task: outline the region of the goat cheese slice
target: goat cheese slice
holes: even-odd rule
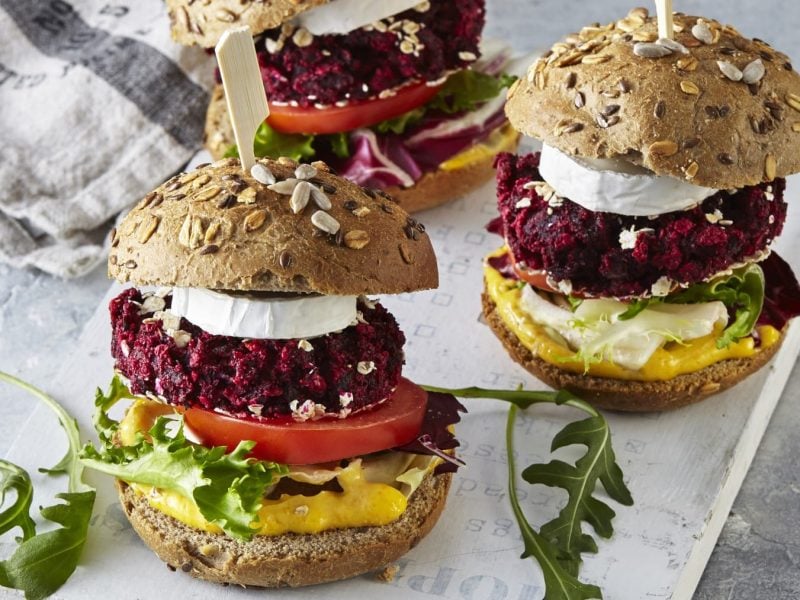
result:
[[[541,154],[539,170],[543,179],[555,190],[557,195],[568,199],[593,212],[605,212],[631,216],[654,216],[692,208],[719,190],[694,185],[677,178],[659,175],[622,159],[592,159],[569,155],[544,144]]]
[[[345,329],[357,320],[357,296],[329,296],[275,297],[267,298],[242,295],[232,295],[204,289],[192,288],[174,288],[170,312],[184,318],[210,334],[257,339],[303,339],[316,337]]]
[[[420,0],[335,0],[302,13],[294,19],[294,24],[305,28],[314,35],[337,34],[345,34],[372,23],[395,15],[419,4]]]

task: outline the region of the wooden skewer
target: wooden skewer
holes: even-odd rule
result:
[[[243,170],[247,173],[255,163],[254,147],[254,139],[257,129],[269,115],[269,109],[255,50],[251,29],[246,26],[225,31],[216,46],[215,50],[225,92],[228,111]]]
[[[658,24],[659,38],[674,39],[672,0],[656,0],[656,5]]]

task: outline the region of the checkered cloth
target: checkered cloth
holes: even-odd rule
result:
[[[85,274],[104,259],[103,239],[115,216],[184,165],[201,145],[204,119],[214,64],[202,49],[181,47],[171,41],[167,16],[162,0],[142,0],[110,3],[105,0],[0,0],[0,107],[0,261],[19,267],[31,266],[65,278]]]

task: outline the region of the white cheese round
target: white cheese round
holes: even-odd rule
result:
[[[314,35],[337,34],[345,34],[376,21],[384,19],[414,7],[419,4],[421,0],[334,0],[328,3],[302,13],[294,19],[294,24],[305,28]]]
[[[630,216],[653,216],[691,208],[719,190],[693,185],[677,178],[656,175],[648,170],[621,159],[592,159],[568,155],[550,146],[543,145],[541,154],[539,170],[543,178],[555,191],[558,196],[568,199],[591,211],[612,213]]]
[[[307,339],[344,329],[357,320],[357,298],[353,296],[323,296],[258,298],[244,295],[229,295],[204,289],[190,288],[174,288],[170,312],[184,318],[210,334],[257,339]]]

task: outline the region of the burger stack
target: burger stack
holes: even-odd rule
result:
[[[121,501],[128,519],[147,544],[169,565],[210,581],[270,587],[306,585],[339,579],[386,566],[415,545],[433,527],[444,505],[452,473],[459,464],[452,451],[458,444],[451,429],[463,408],[453,396],[426,392],[402,376],[404,337],[393,316],[368,294],[409,292],[438,285],[436,260],[424,228],[388,198],[333,175],[325,163],[299,164],[289,159],[259,161],[246,173],[236,158],[228,158],[173,177],[144,198],[122,222],[113,235],[108,272],[119,281],[134,284],[111,301],[112,349],[116,371],[129,388],[118,395],[135,400],[118,427],[101,436],[108,446],[93,458],[95,467],[118,476]],[[236,530],[222,514],[246,510],[223,499],[242,497],[253,482],[248,476],[231,481],[225,464],[274,478],[256,501],[254,518]],[[191,481],[201,476],[186,467],[191,456],[215,465],[192,494],[182,487],[163,489],[173,479]],[[142,476],[135,455],[150,461],[158,454],[157,481]],[[167,432],[164,417],[179,419],[184,433]]]
[[[485,1],[397,0],[364,3],[357,0],[265,1],[214,0],[210,2],[168,0],[173,38],[180,43],[211,48],[226,29],[247,24],[253,32],[264,84],[272,113],[255,138],[257,156],[285,156],[304,161],[324,160],[339,173],[361,185],[386,190],[397,196],[408,210],[418,210],[455,198],[492,178],[492,159],[498,151],[516,149],[518,136],[503,116],[503,88],[510,80],[502,75],[508,60],[507,50],[496,49],[481,57],[479,42],[485,19]],[[206,146],[214,158],[236,154],[221,84],[215,89],[206,120]]]
[[[788,265],[769,248],[786,220],[785,177],[800,170],[800,79],[786,55],[715,20],[675,13],[673,39],[659,38],[657,20],[640,7],[614,23],[589,26],[555,44],[509,92],[506,113],[516,129],[543,142],[542,152],[524,156],[500,155],[497,160],[499,216],[489,228],[505,238],[505,246],[487,258],[483,304],[487,320],[513,358],[550,385],[571,389],[601,406],[623,410],[659,410],[695,402],[732,385],[763,366],[778,349],[787,320],[800,313],[800,290]]]

